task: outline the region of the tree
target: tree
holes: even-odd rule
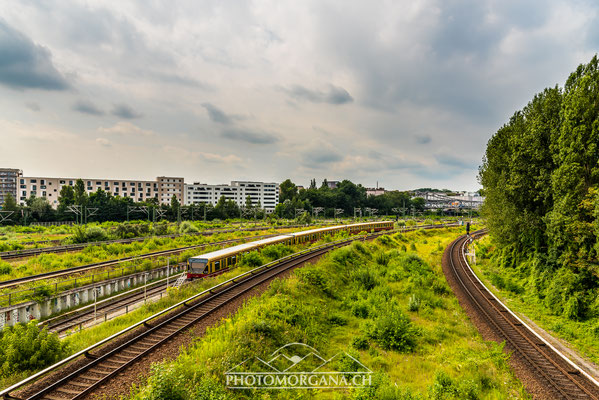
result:
[[[14,211],[14,212],[18,211],[18,206],[14,198],[11,193],[7,193],[4,198],[4,202],[1,207],[3,211]]]
[[[252,209],[254,206],[252,201],[251,196],[247,195],[246,197],[245,206],[248,209]]]
[[[289,199],[289,200],[293,200],[298,195],[298,191],[297,186],[289,179],[287,179],[281,183],[279,187],[280,189],[280,194],[279,201],[282,203]]]
[[[28,201],[28,205],[30,208],[33,215],[37,217],[38,220],[44,220],[52,214],[53,210],[49,203],[47,199],[40,197],[36,197],[32,196]]]
[[[61,188],[58,199],[59,203],[58,209],[64,212],[68,206],[75,204],[75,192],[72,186],[68,185],[65,185]]]
[[[177,218],[180,206],[180,203],[176,195],[174,193],[171,198],[170,206],[172,214],[173,214],[174,218]]]
[[[88,197],[87,192],[85,188],[85,185],[82,179],[77,179],[77,180],[74,187],[74,200],[75,204],[79,205],[84,206],[87,204]]]

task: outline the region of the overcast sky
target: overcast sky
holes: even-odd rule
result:
[[[63,1],[3,0],[0,6],[0,167],[22,168],[26,176],[79,176],[93,178],[153,178],[159,175],[184,176],[187,182],[224,183],[237,179],[279,181],[289,178],[306,186],[311,178],[343,179],[393,189],[432,187],[471,190],[479,188],[476,177],[488,138],[515,112],[546,86],[561,85],[578,64],[588,61],[599,50],[599,4],[593,1],[450,0],[398,1],[179,1]]]

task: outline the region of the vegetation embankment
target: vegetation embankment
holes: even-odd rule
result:
[[[513,377],[501,346],[493,342],[484,342],[470,323],[444,280],[441,268],[441,258],[445,247],[460,230],[455,228],[438,231],[424,231],[384,236],[371,243],[356,242],[350,246],[334,251],[315,264],[298,269],[287,279],[274,281],[264,294],[251,300],[234,315],[208,330],[205,335],[173,361],[156,365],[148,382],[132,390],[131,399],[147,399],[310,398],[394,399],[399,398],[518,398],[526,396],[521,384]],[[256,357],[267,359],[279,347],[292,342],[306,343],[329,357],[343,351],[373,371],[372,387],[354,390],[239,391],[226,389],[224,373],[242,361]],[[359,366],[347,355],[338,358],[336,369],[346,372],[360,370]]]
[[[500,264],[502,257],[497,255],[496,248],[490,237],[483,237],[476,245],[477,264],[472,264],[473,269],[485,284],[513,310],[524,315],[532,320],[539,326],[553,335],[564,340],[581,355],[586,357],[595,363],[599,365],[599,317],[591,317],[579,320],[570,318],[567,314],[551,312],[551,301],[554,301],[555,296],[560,296],[561,288],[554,286],[549,296],[542,299],[538,298],[538,293],[526,289],[531,283],[531,279],[523,266],[519,268],[502,268]]]
[[[119,258],[142,255],[147,253],[232,239],[243,238],[250,240],[257,235],[281,233],[281,231],[268,230],[270,231],[246,231],[208,236],[184,236],[173,239],[164,239],[156,238],[130,244],[112,244],[87,248],[77,253],[45,254],[32,258],[20,263],[11,263],[0,261],[0,281],[47,272],[60,270],[66,268]],[[74,275],[68,279],[63,278],[58,279],[50,278],[20,285],[17,289],[13,288],[1,289],[0,294],[11,293],[11,303],[14,304],[20,301],[39,300],[61,291],[110,278],[116,275],[130,274],[139,271],[147,270],[166,265],[168,257],[171,264],[186,261],[189,257],[197,255],[198,251],[207,252],[219,249],[222,245],[206,246],[200,250],[196,249],[187,250],[175,255],[165,256],[143,260],[134,260],[121,263],[116,267],[99,268]],[[8,296],[0,296],[0,306],[8,305]],[[230,246],[237,244],[233,242]]]
[[[65,225],[59,226],[8,226],[0,227],[0,251],[7,251],[63,245],[78,243],[86,243],[111,240],[139,238],[154,236],[180,234],[192,234],[210,230],[239,228],[241,223],[232,221],[213,221],[209,222],[189,221],[184,221],[180,224],[170,223],[163,221],[155,223],[144,221],[132,221],[130,222],[115,222],[93,223],[70,226]],[[266,221],[271,223],[264,223],[263,220],[247,226],[263,227],[267,229],[273,226],[283,226],[293,224],[296,221]],[[53,242],[59,240],[59,244]]]
[[[154,303],[148,303],[129,313],[81,332],[73,333],[61,342],[55,334],[49,334],[46,329],[39,330],[35,320],[26,325],[18,324],[14,327],[5,328],[0,334],[0,353],[7,355],[4,359],[0,357],[0,361],[8,360],[5,370],[0,367],[0,388],[7,387],[57,361],[94,344],[131,325],[215,285],[256,267],[306,248],[306,245],[288,246],[280,244],[267,247],[260,252],[251,252],[242,257],[237,267],[220,275],[207,279],[197,280],[177,289],[169,290],[167,296]],[[348,233],[340,232],[333,238],[328,237],[318,243],[346,237]],[[39,344],[48,342],[43,347]]]
[[[552,330],[571,336],[571,340],[591,343],[589,332],[596,332],[595,341],[599,337],[599,162],[599,60],[596,55],[588,64],[579,66],[568,78],[564,87],[549,88],[536,95],[525,108],[515,113],[511,118],[489,141],[480,174],[486,200],[482,210],[491,234],[492,261],[487,272],[498,287],[505,286],[509,291],[527,299],[536,310],[531,316],[551,315],[556,324]],[[596,359],[596,351],[584,346],[592,357]]]

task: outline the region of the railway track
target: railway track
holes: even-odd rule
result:
[[[487,289],[470,268],[465,255],[467,246],[471,240],[468,236],[462,236],[454,241],[446,251],[445,273],[450,275],[447,281],[456,283],[454,288],[462,306],[470,314],[475,314],[476,319],[483,321],[495,336],[505,341],[507,350],[511,351],[524,362],[530,373],[548,394],[541,396],[552,399],[584,399],[599,400],[599,383],[572,362],[530,328]],[[484,231],[473,232],[473,237],[484,235]]]
[[[46,253],[59,253],[79,251],[89,246],[99,246],[113,244],[130,244],[136,242],[141,242],[152,238],[165,239],[163,238],[172,239],[182,236],[208,236],[221,233],[232,233],[242,231],[251,231],[266,230],[272,228],[269,226],[261,226],[252,228],[238,229],[212,230],[208,231],[185,233],[165,235],[139,237],[128,239],[118,239],[105,241],[57,246],[37,248],[33,248],[16,250],[0,252],[0,259],[7,260],[11,260],[31,257]],[[306,227],[302,225],[294,225],[290,226],[272,227],[275,229],[289,229]],[[60,241],[44,241],[50,243],[60,243]]]
[[[221,307],[258,286],[291,269],[318,258],[335,248],[347,245],[357,238],[344,239],[346,240],[326,244],[293,256],[290,256],[262,267],[252,270],[204,292],[205,295],[194,300],[190,299],[168,309],[173,311],[158,319],[149,318],[137,324],[137,329],[120,343],[105,351],[99,346],[108,342],[108,339],[95,345],[94,349],[86,349],[18,384],[1,392],[0,395],[4,398],[28,400],[40,399],[51,400],[79,399],[83,398],[115,376],[177,335],[196,324]],[[65,373],[53,378],[34,390],[25,391],[16,395],[10,393],[30,382],[76,358],[83,359],[85,364],[74,369],[65,368]],[[386,232],[382,232],[369,235],[368,239],[374,238]]]
[[[96,319],[97,316],[100,320],[107,318],[107,315],[120,311],[136,304],[145,298],[150,298],[166,291],[166,280],[162,279],[144,292],[142,288],[137,288],[124,293],[112,299],[106,299],[99,302],[95,310],[91,304],[79,309],[49,319],[39,323],[40,326],[47,326],[50,331],[60,334],[70,330],[82,329],[84,325]],[[220,274],[228,270],[228,268],[212,274],[208,277]],[[172,278],[170,282],[173,283],[176,278]],[[431,226],[426,226],[426,229],[431,229]]]
[[[113,299],[112,298],[106,299],[98,303],[94,309],[94,304],[90,304],[80,309],[74,310],[66,314],[57,316],[41,322],[37,325],[42,327],[47,326],[49,331],[61,334],[70,330],[81,330],[85,324],[97,319],[106,320],[109,315],[124,310],[128,310],[128,307],[133,306],[145,300],[161,294],[166,293],[167,285],[166,279],[163,279],[145,290],[142,286],[119,295]],[[229,269],[227,268],[205,277],[212,277],[227,272]],[[178,275],[172,277],[168,283],[169,288],[174,284]]]
[[[232,239],[216,242],[206,243],[167,250],[158,251],[135,256],[126,257],[73,267],[14,279],[8,280],[0,281],[0,289],[4,289],[23,284],[51,278],[63,277],[75,273],[85,272],[90,270],[114,266],[128,261],[174,255],[188,250],[197,249],[201,249],[210,246],[219,246],[249,240],[256,240],[276,236],[276,234],[270,234],[268,235],[263,235]]]

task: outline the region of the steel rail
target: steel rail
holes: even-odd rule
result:
[[[599,383],[540,336],[518,317],[490,291],[474,273],[468,263],[465,253],[465,247],[469,240],[468,236],[463,236],[452,243],[449,251],[451,268],[462,289],[479,312],[494,330],[509,343],[514,350],[525,359],[527,363],[551,385],[556,394],[565,399],[599,399]],[[596,389],[594,393],[574,376],[582,374]],[[555,360],[556,356],[575,371],[568,371]],[[473,237],[485,233],[478,231],[473,233]],[[464,274],[458,273],[457,263]],[[458,258],[453,257],[457,254]]]
[[[189,250],[232,243],[237,243],[237,242],[276,236],[278,234],[270,234],[266,235],[252,236],[247,237],[232,239],[216,242],[205,243],[173,249],[162,250],[154,252],[138,255],[103,261],[97,263],[87,264],[49,272],[8,280],[0,281],[0,289],[12,287],[22,284],[50,278],[53,278],[94,269],[102,268],[120,264],[125,262],[142,259],[159,257],[183,252]]]
[[[208,289],[194,295],[114,334],[78,352],[51,366],[0,392],[0,396],[5,399],[19,399],[10,395],[10,393],[24,386],[37,380],[51,372],[83,356],[90,357],[95,360],[97,356],[90,356],[90,352],[141,326],[151,326],[150,322],[157,318],[177,309],[183,307],[191,308],[189,303],[204,296],[212,298],[215,291],[222,288],[240,283],[245,283],[250,278],[264,271],[270,271],[273,267],[280,266],[312,254],[313,258],[320,255],[333,248],[342,246],[363,238],[354,236],[348,239],[344,239],[328,243],[298,252],[253,269],[218,284]],[[369,236],[373,238],[389,232],[376,233]],[[39,392],[35,395],[27,398],[30,399],[36,398],[37,394],[43,395],[44,394]],[[225,293],[221,290],[216,293]],[[184,308],[183,312],[189,311]],[[45,389],[43,393],[48,393]]]
[[[59,246],[36,248],[13,250],[0,252],[0,259],[14,259],[30,257],[45,253],[60,253],[72,251],[78,251],[90,246],[99,246],[113,244],[129,244],[144,241],[150,239],[172,239],[183,236],[208,236],[223,233],[231,233],[243,231],[255,231],[273,229],[282,229],[305,228],[305,225],[290,225],[288,226],[261,226],[249,228],[212,230],[208,231],[173,234],[140,237],[127,239],[117,239],[104,241],[81,243]]]

